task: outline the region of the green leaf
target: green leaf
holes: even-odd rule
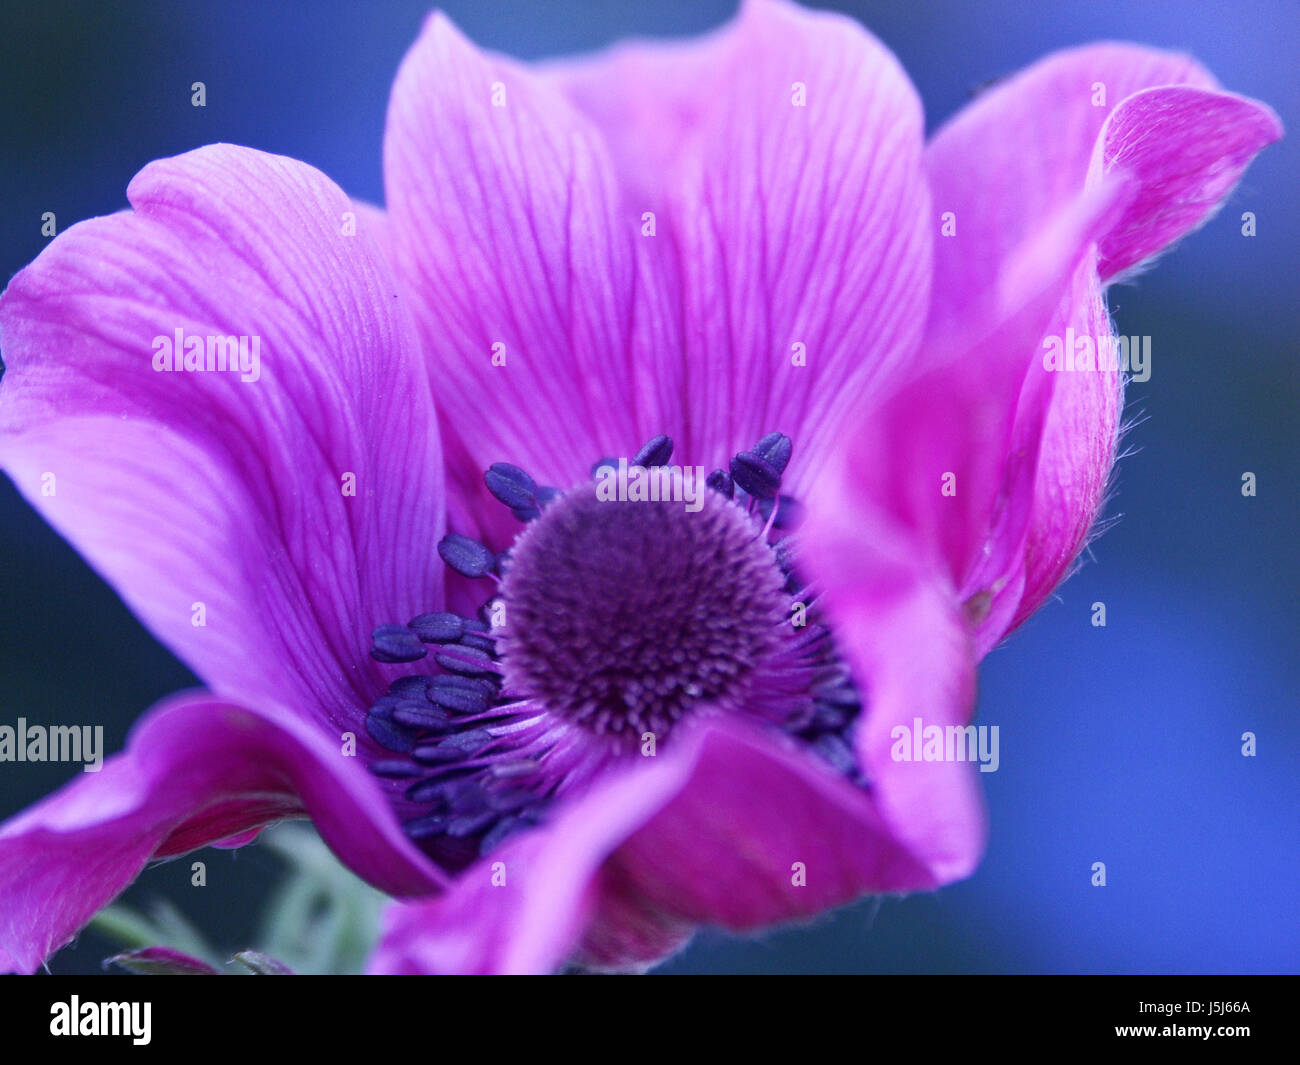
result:
[[[265,954],[251,950],[245,950],[235,954],[232,961],[236,961],[248,968],[253,974],[262,975],[294,975],[293,970],[283,963]]]
[[[105,966],[115,964],[133,973],[144,975],[221,975],[220,971],[202,960],[166,947],[149,947],[143,949],[121,953],[105,960]]]

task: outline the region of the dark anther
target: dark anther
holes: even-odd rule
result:
[[[456,533],[448,533],[438,544],[438,552],[444,563],[463,576],[473,578],[486,576],[494,568],[495,556],[487,548],[472,539]]]
[[[778,541],[772,548],[778,565],[782,572],[789,573],[793,570],[795,564],[797,551],[797,540],[792,537],[785,537]]]
[[[653,438],[640,448],[630,463],[629,466],[654,467],[666,465],[671,457],[673,450],[673,441],[665,435],[661,434]]]
[[[480,692],[463,689],[439,687],[430,689],[427,696],[429,701],[451,712],[467,715],[481,714],[487,710],[488,697]]]
[[[462,761],[465,756],[464,752],[456,748],[440,744],[428,744],[415,747],[411,754],[414,761],[424,766],[433,766]]]
[[[412,839],[417,841],[441,835],[446,831],[447,817],[439,815],[430,815],[403,822],[403,831]]]
[[[400,779],[413,777],[419,775],[422,771],[409,760],[399,759],[373,761],[369,767],[375,775],[387,779]]]
[[[775,469],[778,474],[783,474],[791,457],[793,446],[791,438],[779,432],[774,432],[766,435],[753,447],[753,452],[766,461]]]
[[[781,478],[780,471],[765,459],[754,452],[741,452],[731,460],[730,471],[736,485],[753,497],[760,499],[768,499],[775,495],[780,485]]]
[[[464,619],[454,613],[437,612],[421,614],[411,620],[408,626],[423,643],[452,643],[460,638],[465,628]]]
[[[426,675],[409,675],[395,679],[388,689],[390,695],[410,698],[415,697],[423,697],[428,688],[432,678]]]
[[[429,698],[437,700],[438,693],[453,690],[457,692],[471,692],[488,699],[497,697],[497,685],[494,677],[478,676],[436,676],[429,679]]]
[[[372,711],[366,718],[365,725],[367,732],[376,743],[387,750],[397,753],[409,753],[415,745],[415,738],[409,729],[393,721],[388,714]]]
[[[537,485],[527,473],[518,467],[507,463],[498,462],[493,464],[485,473],[484,480],[489,490],[500,502],[513,509],[532,508],[536,502]]]
[[[407,788],[405,795],[411,802],[426,803],[441,798],[446,793],[447,783],[443,780],[436,777],[430,779],[422,780]]]
[[[435,659],[439,665],[451,672],[471,676],[496,672],[496,663],[490,654],[477,648],[458,645],[455,649],[437,653]]]
[[[734,488],[731,476],[725,470],[717,469],[708,475],[706,482],[707,487],[722,494],[726,498],[731,499],[734,494]]]
[[[528,506],[512,508],[512,513],[519,521],[528,522],[539,516],[542,510],[561,494],[560,490],[551,486],[540,486],[535,489],[535,502]]]
[[[416,634],[407,626],[390,624],[376,627],[372,634],[373,645],[370,654],[376,660],[383,663],[398,663],[411,662],[425,657],[427,651]]]
[[[439,731],[449,726],[452,720],[450,714],[426,702],[418,703],[411,701],[400,704],[393,710],[392,717],[396,723],[412,728],[424,731]]]
[[[535,822],[523,817],[503,817],[492,830],[485,834],[480,843],[480,854],[484,855],[488,854],[507,838],[518,830],[528,827]]]
[[[451,820],[447,827],[447,835],[454,838],[458,838],[471,836],[483,830],[496,821],[499,815],[492,811],[486,811],[479,813],[466,815]]]
[[[496,642],[493,637],[484,633],[474,632],[466,632],[461,638],[459,642],[461,646],[472,647],[490,653],[496,653]]]

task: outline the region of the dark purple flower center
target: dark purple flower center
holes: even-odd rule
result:
[[[474,618],[441,611],[374,629],[371,656],[384,663],[416,662],[431,657],[438,670],[400,677],[366,714],[366,732],[388,754],[371,758],[371,771],[391,782],[407,833],[449,869],[463,866],[519,829],[540,823],[550,802],[602,773],[616,760],[652,756],[673,733],[701,715],[731,713],[779,731],[861,786],[868,786],[853,757],[849,736],[862,703],[828,629],[819,622],[815,592],[803,586],[795,568],[798,504],[778,491],[792,451],[790,438],[773,432],[698,484],[688,471],[670,469],[673,441],[657,436],[624,463],[604,458],[592,469],[598,481],[562,491],[539,485],[517,466],[497,462],[484,474],[488,489],[526,526],[502,556],[466,536],[450,532],[437,546],[444,563],[464,577],[492,579],[498,586]],[[659,490],[639,494],[626,480],[611,494],[609,473],[618,468],[655,472]]]
[[[696,709],[742,710],[756,668],[780,640],[779,626],[788,619],[789,597],[783,590],[786,579],[760,529],[740,507],[700,483],[699,510],[692,512],[680,501],[601,500],[594,485],[581,486],[547,508],[516,540],[501,588],[506,621],[500,643],[507,686],[596,733],[667,736],[674,723]]]

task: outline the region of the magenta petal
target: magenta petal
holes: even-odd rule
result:
[[[0,462],[29,501],[118,589],[132,609],[214,690],[251,705],[280,704],[325,722],[356,724],[357,709],[384,681],[367,654],[369,634],[375,624],[406,619],[439,602],[443,571],[432,548],[442,527],[441,458],[428,384],[388,266],[374,238],[373,216],[362,210],[354,236],[348,233],[353,206],[336,186],[305,163],[221,144],[148,165],[127,190],[134,210],[73,225],[15,277],[0,300],[0,338],[7,369],[0,387]],[[186,337],[243,336],[260,343],[256,381],[225,371],[155,372],[155,338],[173,338],[179,328]]]
[[[727,721],[702,725],[674,755],[636,772],[620,774],[595,787],[550,824],[509,843],[464,873],[446,897],[391,908],[372,972],[547,972],[572,955],[588,964],[613,967],[646,964],[679,945],[692,923],[712,923],[743,930],[816,913],[869,893],[926,889],[968,869],[983,845],[976,799],[976,830],[963,834],[966,856],[956,865],[937,868],[897,835],[871,794],[855,787],[805,753]],[[916,774],[944,790],[948,773],[927,774],[928,765]]]
[[[965,726],[973,710],[976,654],[965,612],[955,590],[922,546],[882,508],[851,488],[867,455],[857,451],[830,470],[810,501],[806,557],[812,578],[825,586],[823,603],[865,699],[864,713],[856,729],[855,746],[859,762],[871,783],[873,799],[893,834],[924,862],[938,884],[968,875],[982,855],[986,829],[974,768],[963,762],[929,762],[894,759],[894,731],[900,728],[912,735],[918,718],[923,726]]]
[[[1018,565],[1032,498],[1040,422],[1017,418],[1017,405],[1044,410],[1057,376],[1044,370],[1037,344],[1069,292],[1078,269],[1090,267],[1090,243],[1123,208],[1124,183],[1109,178],[1068,205],[1012,256],[991,297],[985,297],[986,319],[969,332],[936,331],[927,340],[927,370],[879,404],[862,408],[859,424],[832,468],[838,470],[818,491],[826,521],[833,519],[838,495],[863,501],[884,515],[909,539],[926,564],[964,598],[982,592],[996,593]]]
[[[1098,172],[1126,171],[1140,187],[1124,214],[1100,242],[1099,274],[1105,281],[1148,259],[1206,220],[1232,190],[1256,153],[1283,136],[1279,118],[1265,105],[1243,97],[1191,87],[1152,88],[1126,98],[1106,120],[1092,165]]]
[[[798,492],[835,440],[838,422],[853,405],[904,368],[918,342],[928,297],[931,247],[928,200],[920,166],[923,130],[920,102],[905,73],[887,49],[850,19],[768,0],[754,0],[731,23],[702,41],[676,45],[630,44],[593,59],[548,66],[548,74],[597,121],[626,173],[633,202],[657,215],[659,254],[674,250],[683,303],[683,353],[661,351],[652,408],[692,461],[717,462],[775,429],[791,434],[801,457],[791,468],[790,487]]]
[[[1100,240],[1097,270],[1077,280],[1068,324],[1077,334],[1109,338],[1111,328],[1100,283],[1142,263],[1206,219],[1226,197],[1256,153],[1282,134],[1277,118],[1264,105],[1227,94],[1188,87],[1153,88],[1127,97],[1109,117],[1093,151],[1090,178],[1122,176],[1130,190],[1127,207]],[[1045,420],[1025,563],[1025,585],[1013,624],[1031,615],[1064,576],[1083,545],[1101,507],[1118,440],[1122,385],[1116,372],[1060,373],[1050,409],[1024,411],[1024,419]]]
[[[927,146],[925,161],[935,211],[935,275],[930,315],[930,336],[978,332],[980,319],[997,318],[995,307],[1008,269],[1021,248],[1085,189],[1101,129],[1118,102],[1150,85],[1181,83],[1213,87],[1213,78],[1190,57],[1121,43],[1102,43],[1055,53],[988,91],[947,123]],[[1121,386],[1116,374],[1059,374],[1048,382],[1040,371],[1020,399],[1013,446],[994,457],[1009,456],[1002,497],[1019,505],[1003,512],[1003,526],[997,534],[999,558],[987,558],[983,574],[960,573],[967,594],[989,593],[991,600],[980,609],[979,654],[987,650],[1017,621],[1037,606],[1074,558],[1100,503],[1113,456],[1121,403]],[[1062,310],[1047,328],[1062,336],[1067,326],[1094,336],[1111,335],[1091,260],[1081,267]],[[1008,554],[1020,550],[1024,506],[1030,507],[1029,571],[1008,562]],[[1026,367],[1040,354],[1039,337],[1024,336]]]
[[[1219,92],[1210,74],[1188,57],[1125,44],[1099,44],[1052,55],[988,92],[948,123],[927,147],[926,159],[937,219],[952,211],[956,234],[936,237],[934,297],[930,317],[930,335],[962,329],[986,310],[1016,246],[1041,229],[1046,218],[1104,174],[1124,181],[1127,206],[1098,234],[1101,260],[1074,279],[1072,295],[1049,329],[1062,337],[1068,325],[1076,334],[1108,339],[1111,331],[1096,274],[1105,279],[1144,260],[1204,220],[1239,177],[1252,155],[1281,132],[1275,116],[1261,105]],[[980,633],[981,651],[1039,606],[1075,559],[1097,514],[1114,457],[1122,399],[1120,376],[1113,372],[1056,374],[1052,386],[1021,397],[1016,429],[1016,453],[1037,449],[1036,476],[1022,572],[985,572],[985,584],[1004,579]],[[1015,546],[1004,534],[999,542],[1005,550]],[[1021,494],[1008,483],[1007,496]]]
[[[1118,445],[1124,383],[1117,370],[1100,370],[1096,372],[1058,373],[1050,404],[1024,404],[1019,424],[1022,433],[1040,432],[1039,452],[1019,585],[1010,589],[989,632],[991,644],[1038,609],[1071,567],[1083,547],[1103,503]],[[1062,319],[1054,332],[1061,337],[1071,328],[1076,336],[1111,337],[1111,323],[1095,267],[1089,262],[1079,271],[1069,303],[1069,319]]]
[[[793,745],[786,747],[757,732],[720,725],[709,727],[699,741],[689,775],[656,815],[630,837],[617,853],[618,891],[636,893],[666,912],[689,921],[719,924],[730,929],[750,929],[823,911],[871,893],[929,889],[970,869],[983,841],[973,832],[960,870],[931,862],[930,847],[909,837],[882,809],[882,793],[877,781],[865,792]],[[943,791],[948,783],[938,775],[928,777],[932,787]],[[795,884],[799,872],[806,874],[806,883]]]
[[[1211,75],[1189,57],[1121,43],[1103,43],[1054,53],[984,93],[936,132],[924,155],[935,215],[935,274],[931,321],[937,325],[964,318],[994,284],[1009,255],[1083,188],[1098,137],[1111,111],[1131,93],[1157,85],[1186,83],[1206,88],[1215,86]],[[941,226],[945,214],[951,214],[954,232],[946,235]]]
[[[380,941],[368,964],[369,972],[396,974],[445,973],[540,973],[554,970],[572,951],[596,904],[595,880],[602,863],[626,837],[662,807],[666,794],[681,786],[685,763],[680,760],[653,765],[643,771],[613,776],[588,794],[582,803],[544,827],[522,834],[460,875],[450,890],[439,898],[392,905],[386,910]]]
[[[286,712],[255,711],[194,693],[167,700],[143,719],[132,732],[127,751],[106,761],[100,772],[82,776],[0,827],[0,971],[32,971],[133,880],[149,860],[181,854],[284,817],[309,816],[327,843],[354,872],[395,895],[427,894],[440,886],[440,876],[403,834],[379,786],[356,758],[342,755],[342,744]]]
[[[639,381],[652,374],[655,352],[673,352],[680,347],[663,283],[648,263],[639,212],[622,203],[604,145],[595,129],[556,91],[517,63],[479,52],[442,14],[434,14],[405,58],[393,86],[385,140],[385,176],[392,241],[426,345],[440,411],[460,446],[448,446],[452,475],[461,494],[482,494],[481,471],[496,460],[517,463],[544,482],[566,485],[586,475],[591,463],[605,454],[631,454],[652,431],[640,424]]]

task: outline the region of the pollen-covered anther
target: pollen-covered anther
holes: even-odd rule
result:
[[[518,537],[501,591],[508,619],[499,644],[507,688],[541,700],[549,709],[597,733],[636,737],[648,731],[662,739],[684,715],[716,709],[741,709],[754,672],[774,650],[788,597],[782,590],[786,580],[771,551],[743,510],[716,492],[704,492],[698,511],[677,502],[602,501],[591,485],[583,485],[556,501]]]

